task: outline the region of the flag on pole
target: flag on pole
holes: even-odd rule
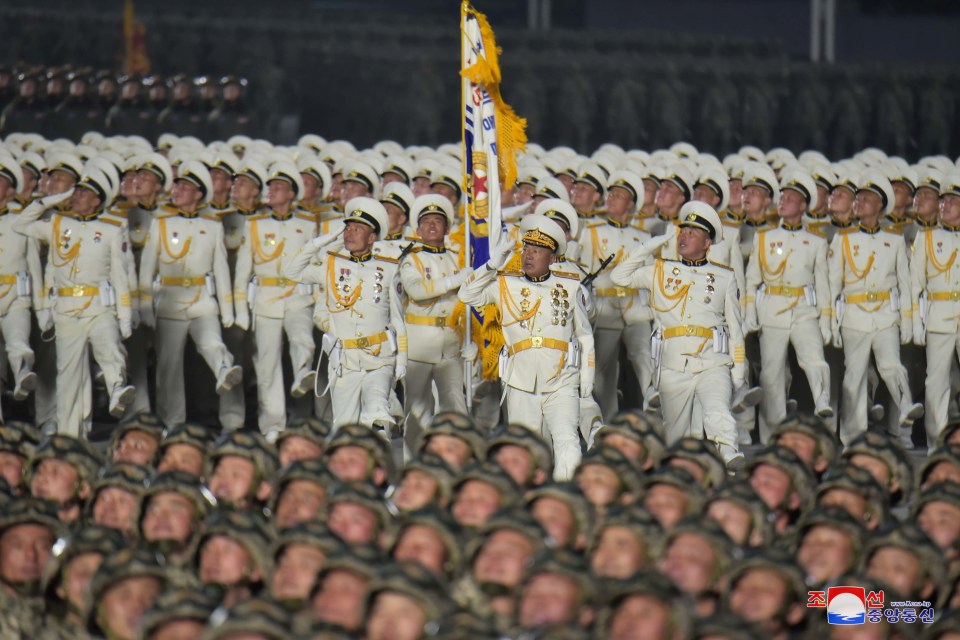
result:
[[[498,58],[499,53],[492,30],[485,16],[464,1],[461,6],[461,34],[462,44],[461,73],[462,79],[463,185],[467,200],[465,211],[466,260],[474,268],[483,267],[489,258],[491,245],[496,245],[502,231],[500,192],[502,185],[512,186],[516,179],[516,154],[523,151],[526,145],[525,124],[504,101],[500,92],[501,75]],[[471,309],[467,340],[472,335],[480,350],[484,378],[495,379],[497,375],[497,359],[504,342],[493,306],[487,309]]]
[[[144,75],[150,72],[150,64],[146,47],[146,32],[144,24],[136,19],[133,0],[124,0],[123,25],[124,49],[124,73],[128,75],[140,74]]]

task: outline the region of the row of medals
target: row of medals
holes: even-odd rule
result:
[[[570,305],[569,298],[569,293],[562,285],[558,283],[555,288],[551,290],[552,315],[551,324],[555,325],[566,326],[568,321]],[[523,287],[521,290],[522,299],[520,303],[521,311],[525,314],[531,309],[531,303],[529,299],[531,292],[530,287]],[[527,328],[527,321],[525,320],[519,323],[520,328]]]
[[[374,294],[373,303],[380,303],[383,288],[382,283],[384,275],[382,270],[378,268],[374,276]],[[338,280],[337,289],[341,296],[345,296],[349,294],[351,290],[350,284],[346,283],[346,276],[350,274],[350,270],[342,269]],[[336,302],[336,309],[343,309],[343,304],[340,302]]]

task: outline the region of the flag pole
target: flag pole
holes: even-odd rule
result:
[[[462,165],[464,172],[462,183],[462,189],[466,199],[464,210],[464,268],[468,268],[472,265],[471,228],[471,211],[473,198],[472,187],[472,157],[468,155],[466,135],[466,85],[468,81],[465,77],[461,77],[461,131]],[[466,405],[468,412],[472,412],[473,402],[473,358],[465,358],[464,363],[464,374]],[[461,46],[461,71],[466,68],[465,24],[467,13],[468,2],[464,0],[461,4],[460,24]],[[464,346],[469,345],[472,340],[472,306],[466,305],[464,316],[465,325],[464,338]]]

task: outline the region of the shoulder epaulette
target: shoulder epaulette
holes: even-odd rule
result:
[[[387,257],[379,254],[374,254],[373,259],[394,264],[398,264],[398,259],[394,258]]]
[[[719,267],[726,270],[730,271],[734,270],[730,266],[715,262],[711,261],[708,261],[709,264],[713,266]]]
[[[296,218],[311,222],[316,223],[316,215],[309,213],[301,213],[299,212],[295,214]]]
[[[570,272],[552,271],[553,275],[562,278],[569,279],[573,279],[579,281],[581,277],[580,274]]]
[[[818,226],[808,226],[806,229],[807,232],[818,237],[826,239],[826,235],[824,231]]]
[[[103,216],[99,216],[97,219],[98,221],[120,227],[124,224],[125,221],[113,218]]]
[[[121,218],[126,219],[128,216],[128,211],[114,207],[105,211],[106,214],[112,215]]]
[[[350,257],[342,254],[336,251],[329,250],[328,249],[327,254],[334,257],[338,257],[344,259],[350,259]]]
[[[421,242],[420,238],[416,236],[404,236],[403,239],[412,242]]]
[[[524,275],[522,271],[516,270],[502,270],[498,272],[498,275],[505,276],[518,277]]]

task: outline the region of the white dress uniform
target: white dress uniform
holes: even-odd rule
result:
[[[0,331],[7,360],[0,360],[0,372],[9,364],[14,383],[14,398],[21,401],[36,386],[37,378],[33,370],[34,354],[29,344],[31,325],[30,310],[43,288],[43,273],[40,261],[38,240],[26,237],[14,231],[13,224],[22,209],[15,201],[10,201],[0,212]]]
[[[596,311],[594,321],[596,358],[605,365],[596,371],[594,394],[605,420],[610,420],[618,410],[619,357],[621,341],[637,373],[641,391],[645,396],[652,385],[653,371],[650,346],[652,312],[648,306],[649,291],[614,286],[610,274],[614,268],[640,247],[641,243],[650,238],[649,234],[629,224],[619,224],[612,220],[607,219],[588,224],[582,235],[584,247],[581,257],[588,272],[597,271],[605,259],[612,255],[613,259],[605,270],[600,272],[593,284],[593,294]]]
[[[130,380],[137,391],[133,401],[127,408],[125,417],[131,417],[141,412],[150,410],[148,363],[148,354],[154,343],[154,331],[141,322],[127,341],[128,369]],[[135,265],[140,266],[142,253],[153,217],[159,210],[159,204],[149,207],[139,204],[126,210],[127,230],[129,235],[132,257]],[[131,284],[133,305],[140,305],[139,275]]]
[[[131,251],[118,220],[96,214],[82,219],[71,212],[56,212],[47,220],[39,219],[51,202],[49,198],[36,201],[25,209],[13,223],[13,230],[50,245],[45,282],[50,282],[49,305],[52,310],[56,336],[57,362],[57,420],[59,433],[79,436],[90,423],[92,411],[92,382],[89,376],[88,347],[101,369],[111,398],[111,413],[119,415],[134,395],[133,387],[125,386],[126,372],[125,354],[120,336],[128,337],[132,330],[131,295],[125,253]],[[104,187],[96,183],[102,195]]]
[[[763,396],[761,407],[765,420],[762,425],[776,425],[786,417],[786,374],[788,345],[793,345],[800,366],[806,374],[818,413],[830,414],[829,369],[824,359],[823,344],[832,338],[832,310],[827,268],[827,242],[823,237],[804,229],[802,223],[794,227],[782,222],[778,228],[759,231],[755,236],[746,275],[747,325],[760,330],[761,368],[760,380]],[[766,442],[769,434],[761,433],[761,441]]]
[[[507,358],[501,368],[501,379],[505,386],[507,409],[511,423],[523,424],[552,441],[555,463],[554,477],[559,481],[571,478],[582,456],[579,436],[580,406],[579,397],[591,394],[595,371],[594,341],[586,310],[586,292],[580,283],[580,274],[552,271],[539,278],[530,278],[519,272],[493,270],[489,265],[474,272],[460,288],[459,299],[472,308],[492,304],[499,308]],[[552,246],[561,255],[566,247],[562,230],[557,223],[535,213],[524,218],[524,243]]]
[[[914,313],[914,340],[917,345],[926,345],[925,424],[928,446],[933,447],[939,434],[948,421],[951,385],[951,370],[960,354],[960,259],[960,227],[942,226],[936,227],[921,227],[916,236],[910,268],[912,287],[916,307]]]
[[[840,434],[842,442],[848,444],[867,427],[867,371],[872,351],[879,373],[900,410],[901,422],[907,421],[907,414],[913,410],[906,370],[900,359],[900,342],[913,338],[910,275],[903,237],[882,228],[868,229],[858,226],[841,230],[834,238],[830,246],[829,271],[831,298],[837,305],[834,341],[838,346],[842,342],[845,366]]]
[[[314,320],[324,334],[325,350],[329,358],[328,372],[334,427],[357,423],[387,430],[395,424],[390,409],[390,391],[394,385],[396,372],[404,373],[407,365],[407,338],[400,292],[397,262],[390,258],[376,255],[372,252],[357,257],[345,251],[326,251],[324,244],[309,242],[283,272],[286,278],[306,284],[320,285]],[[381,204],[372,198],[355,198],[347,203],[348,219],[361,218],[366,225],[376,218],[368,210],[382,211],[382,227],[386,227],[386,213]]]
[[[314,377],[313,360],[315,348],[313,338],[313,286],[285,278],[283,274],[286,266],[314,236],[316,225],[314,216],[306,212],[294,210],[285,216],[261,215],[248,218],[237,259],[234,294],[238,324],[251,326],[256,347],[254,360],[257,382],[260,430],[264,433],[279,432],[286,424],[286,392],[283,384],[282,361],[283,335],[287,336],[294,379],[292,393],[296,398],[313,389]],[[253,323],[249,323],[248,305],[254,316]]]
[[[648,242],[614,270],[610,277],[615,285],[650,290],[650,303],[655,319],[654,340],[662,410],[669,444],[687,436],[702,437],[715,442],[723,459],[728,463],[740,457],[736,425],[730,409],[733,388],[744,385],[746,372],[743,336],[741,328],[740,295],[732,269],[704,260],[697,262],[656,259],[652,265],[645,264],[663,240],[662,236]],[[690,202],[681,207],[680,218],[687,224],[719,231],[721,224],[715,211],[703,202]],[[702,424],[695,420],[695,404],[701,408]]]
[[[172,206],[165,206],[152,222],[142,257],[140,279],[142,316],[156,318],[157,386],[157,413],[168,424],[177,424],[186,420],[183,360],[186,341],[189,336],[217,379],[218,392],[239,384],[242,375],[221,338],[221,319],[224,326],[233,325],[234,317],[232,291],[224,241],[224,231],[220,219],[212,215],[181,211]]]

